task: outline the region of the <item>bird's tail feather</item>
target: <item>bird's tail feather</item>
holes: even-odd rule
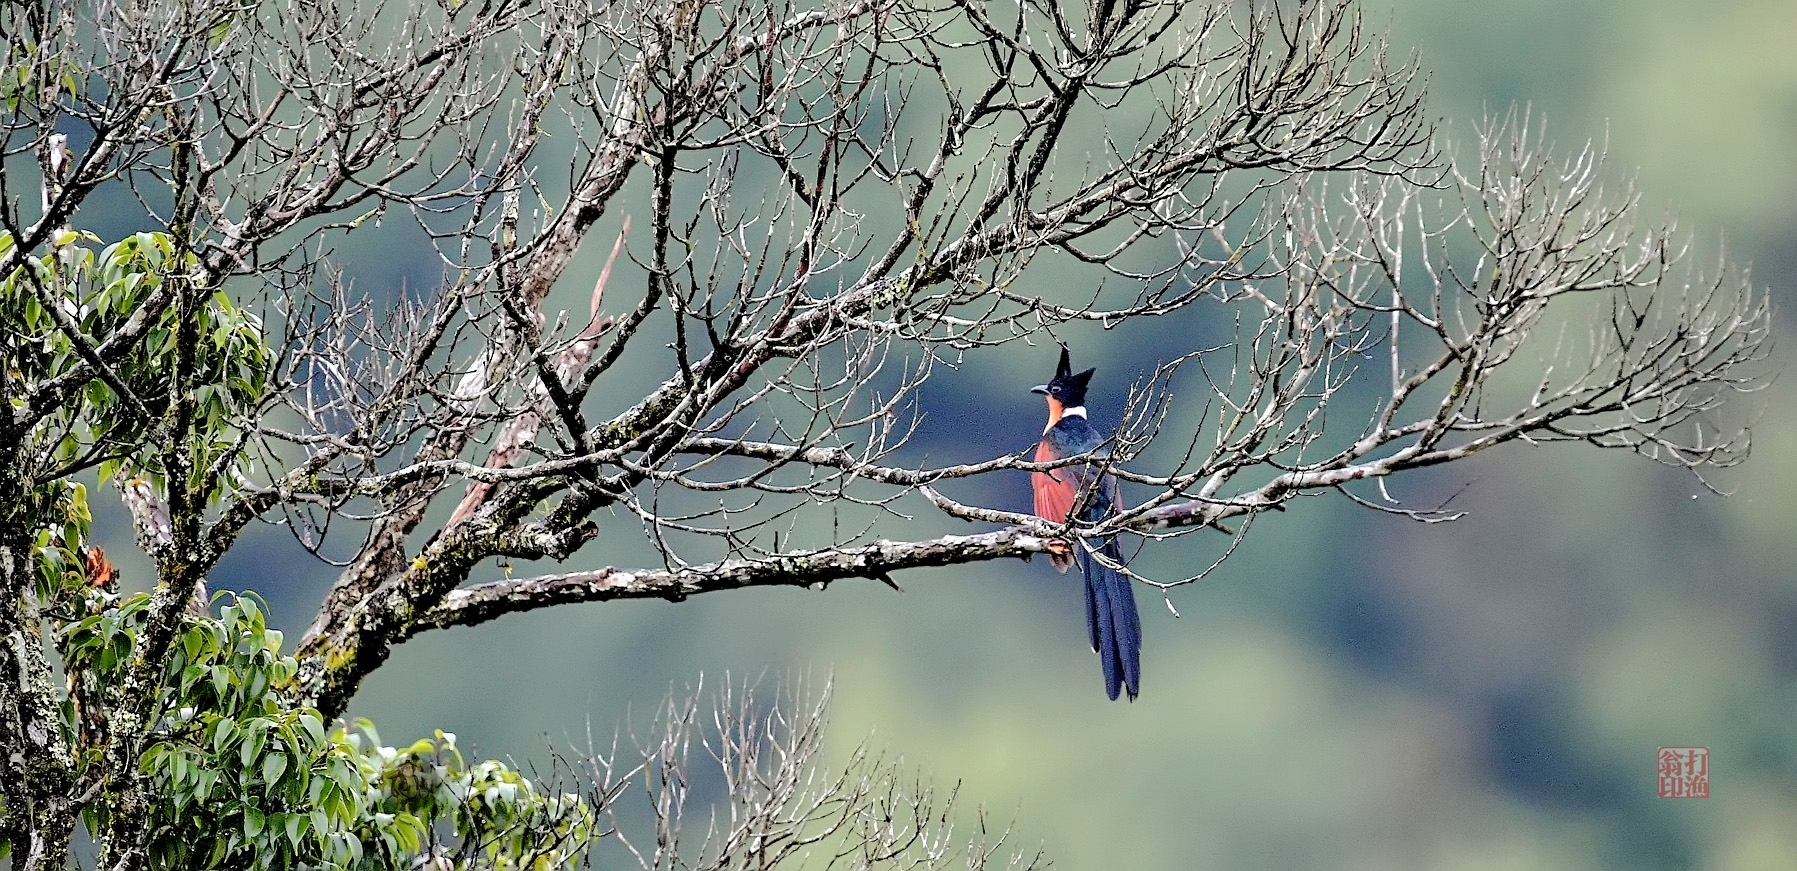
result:
[[[1084,577],[1089,635],[1093,649],[1099,654],[1109,697],[1114,701],[1125,688],[1132,702],[1140,691],[1140,663],[1141,627],[1132,587],[1127,577],[1101,563],[1082,549],[1077,557]],[[1121,564],[1121,553],[1114,539],[1098,549],[1109,560]]]

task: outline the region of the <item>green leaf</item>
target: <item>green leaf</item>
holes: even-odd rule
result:
[[[212,788],[216,783],[220,775],[219,770],[206,768],[196,771],[194,795],[201,800],[206,800],[210,795]]]
[[[213,753],[222,754],[226,745],[230,743],[237,735],[237,728],[231,720],[225,719],[219,719],[216,724],[212,744]]]
[[[311,822],[308,815],[296,814],[287,815],[284,824],[285,833],[291,848],[298,851],[300,840],[309,828]]]
[[[288,767],[288,757],[283,753],[278,752],[267,755],[264,759],[262,765],[262,777],[264,782],[271,786],[277,782]]]
[[[266,734],[259,729],[252,728],[246,731],[245,740],[239,749],[239,760],[242,765],[249,766],[261,752],[266,740]]]
[[[306,732],[311,742],[315,744],[324,742],[325,733],[322,721],[316,714],[308,711],[301,714],[299,720],[301,726]]]

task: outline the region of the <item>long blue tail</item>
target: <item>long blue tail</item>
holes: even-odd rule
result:
[[[1141,625],[1131,583],[1128,578],[1098,562],[1089,552],[1079,548],[1077,559],[1085,580],[1085,594],[1089,634],[1092,647],[1100,656],[1109,698],[1115,700],[1124,688],[1132,702],[1140,690]],[[1105,557],[1120,565],[1123,561],[1117,543],[1113,538],[1098,548]]]

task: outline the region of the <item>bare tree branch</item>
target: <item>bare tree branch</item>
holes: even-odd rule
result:
[[[1494,118],[1456,149],[1430,127],[1413,62],[1394,57],[1349,0],[1226,4],[928,0],[500,0],[420,6],[401,16],[352,0],[272,3],[64,0],[4,7],[8,83],[0,212],[0,337],[10,363],[0,375],[0,591],[5,601],[0,734],[13,747],[57,709],[32,591],[37,537],[74,477],[92,468],[118,483],[158,569],[154,599],[99,755],[111,765],[108,863],[129,867],[142,780],[132,773],[176,625],[207,574],[257,519],[287,525],[304,546],[342,567],[303,638],[291,696],[334,717],[395,646],[427,630],[570,602],[895,576],[909,569],[1016,557],[1113,537],[1148,546],[1208,529],[1240,542],[1258,516],[1312,492],[1433,523],[1458,513],[1394,501],[1387,478],[1512,443],[1572,442],[1626,450],[1698,474],[1745,458],[1749,432],[1728,399],[1764,383],[1767,299],[1725,261],[1696,270],[1676,228],[1642,221],[1633,188],[1610,181],[1596,145],[1559,157],[1525,113]],[[1154,320],[1191,339],[1143,367],[1110,440],[1093,455],[1037,464],[1007,441],[987,456],[933,462],[914,441],[938,372]],[[1091,463],[1127,485],[1114,515],[1060,525],[980,503],[966,482]],[[642,535],[658,549],[655,562],[480,583],[490,560],[567,560],[612,528]],[[373,287],[340,245],[429,245],[441,277],[427,287]],[[54,792],[73,780],[73,744],[48,742],[42,770],[0,761],[0,779]],[[148,230],[108,243],[84,229],[122,202]],[[595,286],[584,275],[591,235],[614,245]],[[1189,578],[1134,577],[1166,594],[1215,570],[1220,560]],[[1001,526],[940,535],[943,519]],[[73,827],[42,829],[55,856]],[[585,307],[572,317],[553,308],[564,292]],[[16,190],[37,164],[41,190]]]

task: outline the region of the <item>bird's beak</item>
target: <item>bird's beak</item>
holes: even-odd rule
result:
[[[1031,388],[1030,392],[1045,395],[1049,394],[1049,389],[1047,385],[1038,385]]]

